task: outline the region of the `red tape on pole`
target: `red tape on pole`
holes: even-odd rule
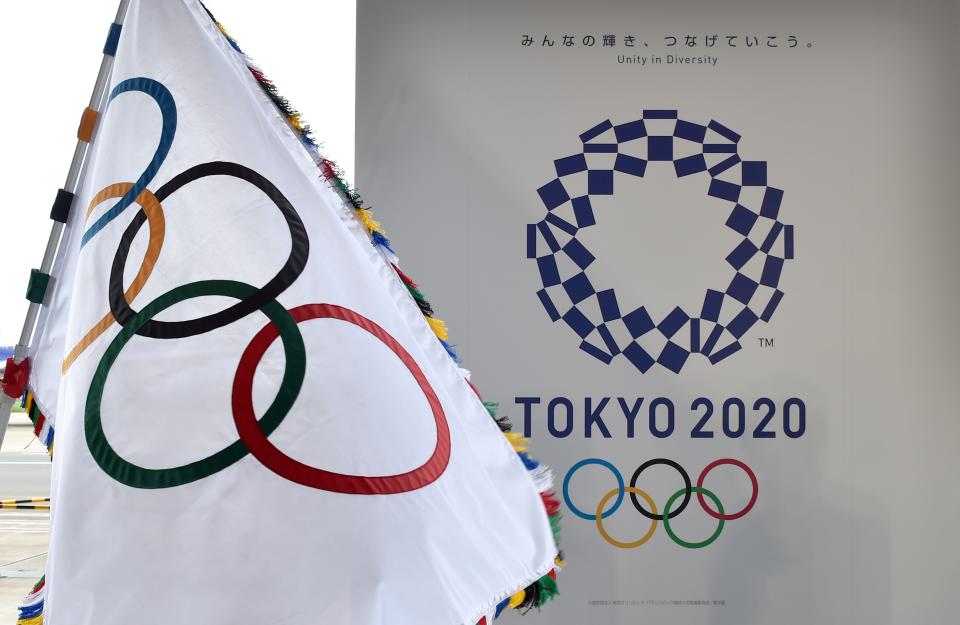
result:
[[[25,359],[20,363],[15,363],[13,357],[7,359],[4,374],[2,381],[2,390],[7,396],[17,398],[21,397],[26,387],[29,375],[30,363],[29,359]]]

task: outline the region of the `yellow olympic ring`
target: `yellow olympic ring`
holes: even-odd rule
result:
[[[137,274],[124,294],[127,302],[131,303],[143,288],[157,261],[163,244],[165,232],[165,219],[162,207],[152,192],[144,188],[134,202],[141,206],[146,214],[150,233],[146,251]],[[112,312],[109,312],[99,321],[80,339],[63,360],[62,365],[62,374],[66,373],[74,362],[88,346],[115,322]],[[86,213],[84,223],[88,220],[95,207],[107,199],[121,197],[135,185],[131,183],[116,183],[106,187],[96,194],[89,203]]]
[[[629,549],[638,547],[644,544],[654,535],[658,521],[653,519],[648,530],[639,540],[632,542],[622,542],[612,537],[605,529],[603,525],[602,517],[605,505],[612,497],[620,493],[620,488],[615,488],[606,494],[600,501],[597,507],[596,514],[596,525],[601,536],[610,544],[623,549]],[[626,486],[623,491],[640,496],[646,501],[654,515],[658,514],[655,502],[645,491],[631,486]]]

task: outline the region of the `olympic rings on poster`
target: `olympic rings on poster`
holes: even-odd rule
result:
[[[666,533],[676,544],[689,549],[703,548],[713,543],[720,535],[726,521],[738,519],[746,515],[755,505],[759,494],[758,480],[752,469],[742,461],[732,458],[722,458],[709,463],[700,473],[695,486],[691,483],[689,475],[676,461],[664,458],[651,459],[640,465],[633,474],[627,486],[619,470],[609,462],[600,458],[587,458],[576,463],[567,472],[563,481],[562,494],[565,505],[575,515],[586,520],[594,521],[602,538],[613,546],[624,549],[636,548],[644,544],[653,536],[658,522],[663,522]],[[751,483],[751,495],[747,504],[738,511],[727,514],[720,499],[703,485],[708,473],[722,464],[736,466],[745,472]],[[602,496],[593,514],[586,514],[574,504],[570,496],[570,483],[573,476],[579,469],[589,465],[602,466],[612,473],[618,486]],[[693,493],[697,493],[697,499],[703,511],[718,521],[716,529],[708,538],[699,542],[690,542],[679,537],[671,526],[671,521],[684,511]],[[626,495],[630,494],[630,500],[636,510],[652,521],[644,536],[635,541],[625,542],[612,537],[605,528],[603,521],[618,510]],[[668,498],[661,514],[652,497],[645,491],[636,486],[644,470],[654,465],[664,465],[676,469],[685,485]],[[613,505],[607,507],[608,502],[615,497]],[[674,504],[682,497],[681,503],[674,508]],[[711,499],[713,507],[707,504],[706,499]],[[647,508],[640,501],[638,497],[646,502]]]
[[[135,202],[140,208],[124,229],[111,264],[108,294],[109,313],[83,335],[64,360],[62,368],[64,375],[85,350],[116,321],[122,329],[109,344],[94,373],[85,402],[84,433],[91,456],[105,473],[122,484],[141,489],[171,488],[203,479],[227,468],[250,453],[267,468],[287,480],[316,489],[348,494],[395,494],[423,488],[443,475],[449,463],[451,450],[449,426],[439,398],[415,360],[397,340],[378,324],[351,309],[327,303],[310,303],[288,310],[275,299],[299,278],[307,264],[310,248],[308,232],[295,208],[272,182],[252,169],[233,162],[211,162],[195,165],[175,176],[153,193],[147,188],[167,157],[176,133],[177,110],[172,94],[159,82],[144,77],[122,81],[113,91],[110,100],[125,92],[140,91],[152,97],[162,113],[162,130],[156,153],[136,183],[114,183],[97,192],[89,204],[84,224],[98,205],[110,198],[121,198],[83,233],[81,249]],[[435,424],[436,442],[432,455],[422,466],[400,474],[381,477],[341,474],[302,464],[280,451],[268,438],[290,412],[302,387],[306,371],[307,353],[298,323],[322,317],[354,324],[384,344],[406,367],[425,397]],[[169,468],[147,468],[132,463],[114,449],[105,435],[102,419],[102,402],[107,378],[120,353],[134,335],[163,340],[181,339],[209,332],[235,322],[259,310],[270,320],[252,339],[236,368],[232,392],[231,409],[239,439],[216,452],[193,462]],[[247,182],[261,191],[278,209],[289,230],[291,245],[289,255],[277,274],[260,288],[237,280],[203,280],[172,288],[137,311],[131,306],[150,276],[159,257],[167,231],[162,202],[189,183],[210,176],[229,176]],[[275,398],[259,420],[254,413],[252,398],[253,379],[259,362],[278,336],[282,342],[285,369]],[[156,321],[157,314],[183,301],[206,296],[229,297],[238,301],[222,310],[192,320]],[[149,240],[140,268],[130,286],[124,289],[123,274],[132,244],[145,222],[150,228]]]

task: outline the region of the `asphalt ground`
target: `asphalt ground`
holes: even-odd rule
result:
[[[44,572],[49,535],[49,511],[0,509],[0,625],[14,625],[19,604]],[[38,497],[49,497],[51,464],[45,449],[34,436],[29,420],[22,414],[13,414],[0,453],[0,499],[20,499]]]

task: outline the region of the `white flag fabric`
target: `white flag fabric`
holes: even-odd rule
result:
[[[29,396],[34,411],[55,427],[52,533],[43,614],[48,625],[332,623],[338,625],[471,625],[524,601],[521,592],[553,574],[557,549],[547,512],[549,474],[523,454],[522,442],[504,435],[436,334],[444,335],[416,288],[397,272],[378,227],[342,195],[342,183],[316,155],[299,121],[277,108],[277,96],[196,0],[132,1],[126,16],[109,88],[53,275],[53,285],[33,349]]]

